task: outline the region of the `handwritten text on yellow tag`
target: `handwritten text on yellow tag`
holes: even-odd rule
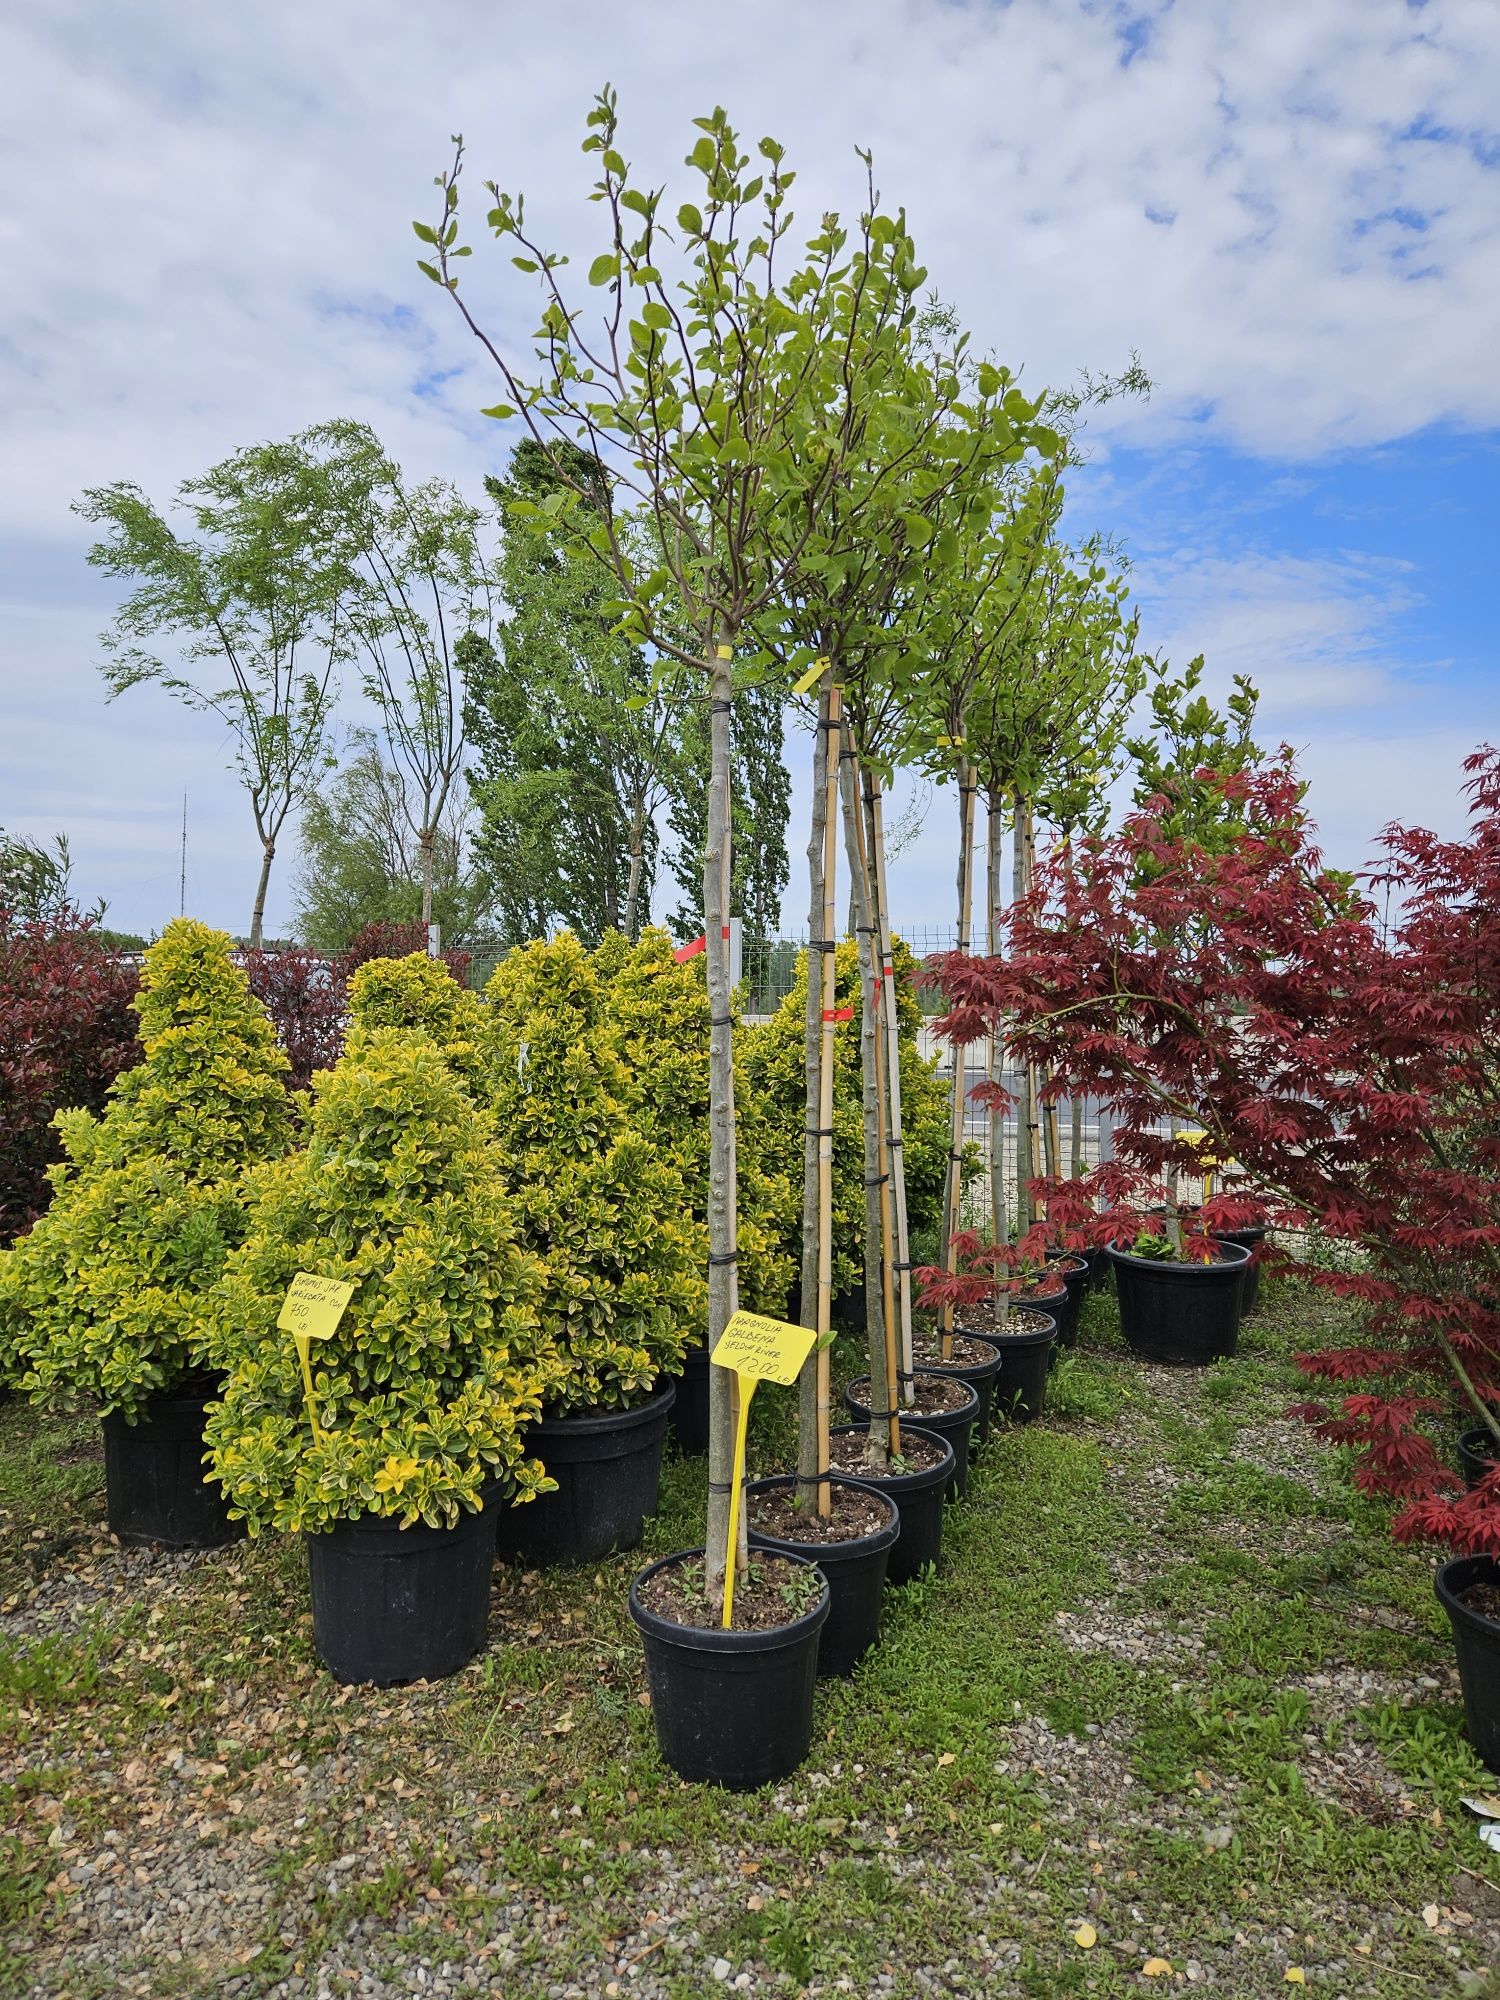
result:
[[[295,1275],[278,1318],[279,1329],[290,1333],[298,1355],[311,1428],[315,1439],[322,1438],[310,1366],[310,1341],[331,1338],[355,1289],[353,1284],[301,1272]]]
[[[734,1369],[742,1376],[787,1385],[795,1381],[817,1338],[814,1330],[741,1309],[731,1316],[711,1356],[716,1365]]]

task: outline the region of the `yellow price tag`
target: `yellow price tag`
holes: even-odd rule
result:
[[[299,1272],[294,1277],[278,1317],[278,1328],[291,1334],[299,1358],[310,1422],[315,1439],[322,1439],[310,1367],[310,1343],[314,1340],[327,1340],[335,1332],[355,1288],[353,1284]]]
[[[816,1331],[742,1309],[732,1314],[710,1356],[714,1364],[735,1370],[739,1385],[739,1405],[731,1483],[722,1628],[731,1627],[739,1516],[743,1484],[748,1414],[754,1390],[760,1380],[771,1380],[784,1386],[794,1382],[817,1340]]]
[[[966,739],[962,736],[955,736],[939,735],[934,740],[936,747],[945,748],[959,748],[964,746]]]
[[[767,1379],[786,1386],[795,1381],[817,1338],[814,1330],[742,1309],[730,1316],[711,1357],[716,1365],[732,1368],[743,1378]]]
[[[819,657],[796,683],[793,689],[793,694],[799,696],[809,691],[814,684],[827,669],[830,663],[826,657]]]

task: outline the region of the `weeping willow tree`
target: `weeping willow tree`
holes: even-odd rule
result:
[[[590,111],[584,148],[600,168],[591,195],[604,228],[580,295],[562,258],[533,237],[522,198],[489,183],[488,227],[541,297],[541,319],[525,357],[489,333],[459,282],[462,145],[441,177],[438,219],[414,226],[431,253],[422,268],[448,295],[498,371],[507,397],[487,414],[520,423],[554,468],[556,488],[531,504],[601,562],[617,587],[621,631],[666,661],[697,671],[707,715],[707,792],[701,875],[710,1017],[709,1343],[715,1346],[737,1301],[735,1104],[728,929],[732,861],[731,732],[738,655],[759,647],[757,624],[787,600],[838,475],[843,431],[830,417],[830,386],[849,362],[858,307],[850,233],[830,214],[799,249],[794,245],[784,149],[769,137],[748,154],[720,108],[700,120],[689,158],[693,197],[668,210],[664,191],[639,185],[621,151],[616,96],[606,88]],[[721,1601],[726,1566],[735,1407],[727,1371],[712,1370],[706,1582],[711,1600]],[[921,277],[894,240],[882,250],[897,285],[914,292]],[[576,446],[608,473],[603,493],[569,465]],[[876,247],[869,222],[852,240],[867,259]],[[655,558],[648,569],[636,554],[644,538]]]

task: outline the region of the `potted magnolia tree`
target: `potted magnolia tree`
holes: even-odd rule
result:
[[[489,981],[485,1030],[490,1100],[502,1146],[502,1175],[523,1241],[544,1268],[541,1321],[551,1360],[547,1406],[534,1443],[556,1479],[556,1491],[501,1525],[500,1554],[529,1564],[590,1560],[637,1543],[657,1502],[663,1442],[677,1374],[704,1313],[704,1242],[681,1174],[630,1113],[631,1085],[616,1047],[599,982],[578,939],[567,933],[511,952]]]
[[[545,1273],[522,1243],[518,1219],[500,1184],[502,1161],[491,1122],[464,1090],[436,1044],[419,1028],[354,1028],[341,1061],[314,1079],[307,1145],[253,1177],[246,1239],[229,1257],[207,1309],[211,1352],[228,1379],[205,1432],[213,1476],[248,1529],[302,1533],[308,1554],[316,1648],[339,1681],[390,1684],[454,1673],[483,1645],[497,1512],[550,1489],[543,1467],[527,1454],[527,1436],[554,1381],[555,1359],[537,1318]],[[352,1288],[338,1324],[301,1350],[279,1321],[298,1273]]]
[[[202,1471],[205,1410],[220,1386],[205,1335],[201,1302],[246,1228],[241,1184],[248,1169],[285,1153],[295,1135],[281,1055],[268,1019],[232,960],[230,938],[191,920],[172,922],[146,956],[136,1007],[145,1058],[113,1083],[102,1115],[75,1109],[56,1116],[66,1158],[50,1171],[56,1194],[48,1211],[0,1260],[0,1334],[24,1389],[39,1402],[68,1404],[87,1394],[103,1409],[108,1524],[124,1542],[200,1547],[217,1545],[240,1533]]]

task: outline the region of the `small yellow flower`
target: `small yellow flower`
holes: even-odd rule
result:
[[[410,1457],[399,1457],[391,1455],[375,1475],[373,1484],[378,1492],[400,1492],[418,1470],[417,1460]]]

